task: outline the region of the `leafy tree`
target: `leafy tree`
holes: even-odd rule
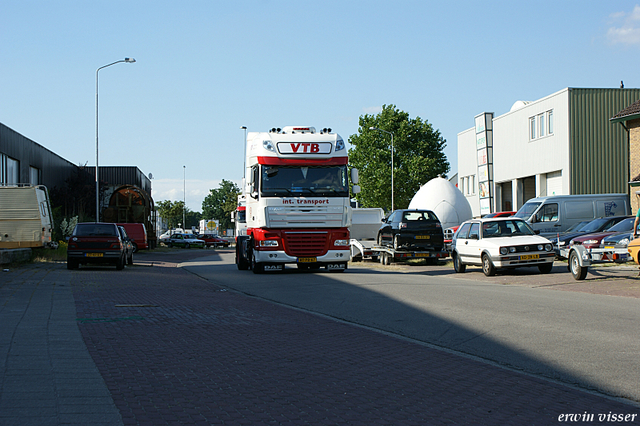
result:
[[[202,216],[207,219],[219,220],[219,229],[232,229],[231,214],[237,207],[237,201],[240,190],[235,183],[223,179],[218,189],[211,189],[209,194],[204,200],[202,204]]]
[[[157,202],[155,206],[160,217],[167,221],[167,224],[170,229],[177,228],[179,223],[183,229],[187,230],[199,226],[199,222],[202,217],[201,213],[191,211],[188,207],[183,213],[184,202],[182,201],[173,202],[169,200]],[[186,224],[182,222],[186,220]]]
[[[394,205],[396,209],[407,208],[412,198],[422,185],[439,175],[446,176],[450,166],[443,151],[446,146],[446,142],[438,131],[429,123],[419,117],[411,120],[408,113],[399,110],[393,105],[384,105],[382,111],[375,116],[367,114],[359,118],[359,133],[348,138],[352,147],[349,151],[349,166],[359,170],[361,192],[354,197],[364,207],[381,207],[388,211],[391,210],[391,134],[369,128],[374,127],[393,134],[394,161]]]

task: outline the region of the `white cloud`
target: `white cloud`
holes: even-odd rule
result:
[[[362,109],[365,114],[377,114],[381,112],[382,111],[382,107],[380,106],[372,106],[370,107],[365,107]]]
[[[631,13],[619,12],[615,13],[610,16],[615,22],[614,26],[610,27],[607,32],[607,38],[614,44],[624,44],[633,45],[640,44],[640,6],[636,5]]]

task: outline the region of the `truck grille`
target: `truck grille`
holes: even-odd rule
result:
[[[320,256],[326,254],[327,248],[328,233],[324,232],[303,233],[293,232],[285,232],[284,236],[285,252],[291,256],[302,257]]]

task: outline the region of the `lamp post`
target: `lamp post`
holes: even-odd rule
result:
[[[99,168],[99,153],[98,134],[99,136],[98,127],[98,83],[99,71],[104,68],[123,62],[128,63],[133,63],[137,61],[133,58],[125,58],[125,59],[114,62],[98,68],[96,71],[96,166],[95,175],[96,197],[96,222],[99,222]]]
[[[186,165],[183,165],[183,222],[184,226],[183,231],[186,232]]]
[[[394,145],[393,140],[394,134],[391,132],[375,127],[371,127],[368,129],[372,130],[376,130],[389,134],[391,137],[391,192],[391,196],[392,200],[391,211],[395,210],[394,207]]]
[[[243,175],[243,183],[242,181],[243,189],[242,187],[243,193],[245,188],[244,187],[246,184],[246,140],[247,128],[246,126],[242,126],[239,128],[244,130],[244,140],[243,138],[244,152]]]

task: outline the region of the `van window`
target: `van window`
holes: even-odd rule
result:
[[[538,202],[527,202],[520,208],[514,216],[520,218],[524,220],[528,220],[535,211],[540,205],[542,203]]]
[[[593,209],[593,201],[566,201],[565,206],[565,210],[567,219],[578,219],[591,218],[595,217]]]
[[[537,213],[536,211],[536,218],[535,222],[552,222],[558,220],[558,203],[553,203],[551,204],[547,204],[543,205]]]

